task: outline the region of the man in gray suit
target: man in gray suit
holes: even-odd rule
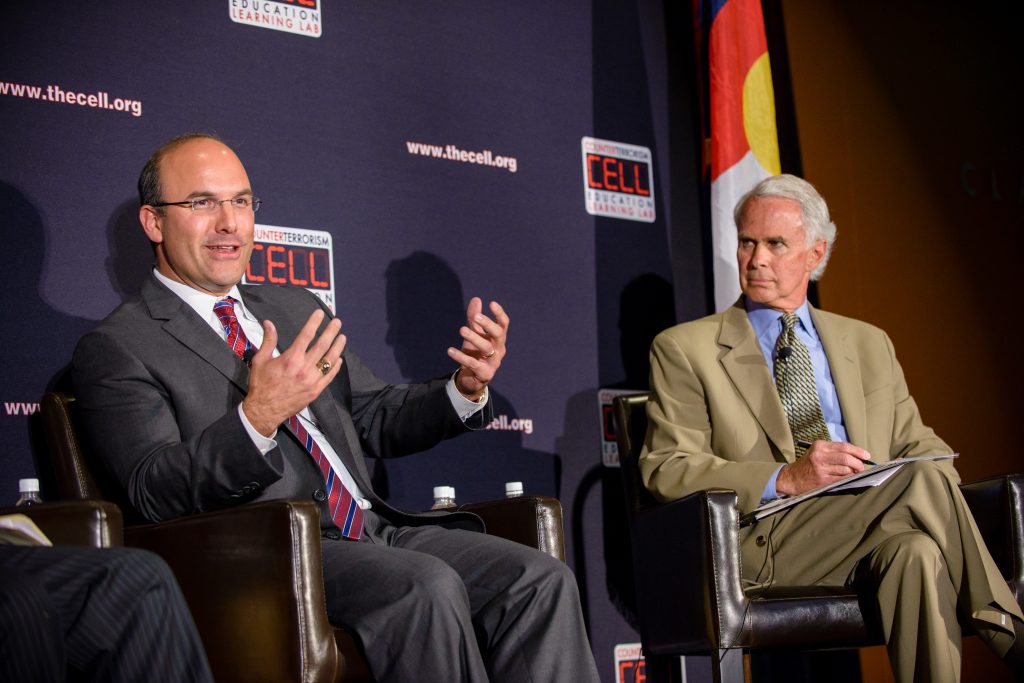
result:
[[[377,681],[451,681],[598,680],[583,624],[575,580],[567,566],[536,550],[479,533],[479,519],[464,513],[410,514],[394,509],[374,493],[363,456],[392,457],[418,451],[486,422],[487,387],[504,358],[509,318],[495,301],[486,315],[479,298],[470,300],[461,348],[447,349],[457,368],[450,376],[419,384],[389,385],[376,378],[347,347],[340,323],[312,294],[297,288],[239,286],[253,247],[254,213],[259,207],[243,165],[231,149],[213,136],[187,133],[155,151],[139,178],[140,220],[156,254],[156,269],[137,296],[123,303],[80,342],[74,356],[73,375],[84,424],[111,477],[122,487],[128,512],[155,521],[257,500],[286,498],[313,499],[321,508],[323,565],[329,618],[357,633]]]
[[[823,197],[805,180],[784,174],[764,180],[740,200],[735,212],[742,298],[725,312],[669,328],[652,343],[650,425],[639,466],[647,487],[661,500],[673,500],[702,489],[725,488],[737,491],[742,514],[780,496],[804,493],[882,462],[910,456],[949,454],[951,450],[921,419],[887,334],[869,324],[816,309],[807,302],[808,283],[823,273],[836,233]],[[960,632],[958,612],[968,618],[980,635],[1021,674],[1021,611],[989,553],[957,485],[960,480],[950,460],[907,463],[879,487],[810,499],[740,530],[744,581],[749,585],[854,585],[865,595],[874,595],[897,681],[935,683],[960,680]]]

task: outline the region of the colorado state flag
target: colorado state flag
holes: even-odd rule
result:
[[[720,311],[734,303],[740,293],[736,261],[737,239],[733,210],[740,197],[763,178],[780,173],[773,89],[762,10],[760,0],[712,0],[703,3],[695,1],[711,13],[703,25],[710,25],[708,36],[708,65],[710,116],[711,209],[713,264],[716,309]]]

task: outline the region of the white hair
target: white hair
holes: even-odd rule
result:
[[[825,240],[826,250],[822,260],[810,275],[810,280],[815,281],[821,278],[831,255],[837,234],[836,225],[831,221],[827,205],[824,199],[811,183],[794,175],[782,174],[764,179],[740,199],[734,210],[734,219],[737,226],[741,226],[741,220],[746,207],[751,200],[771,197],[793,200],[800,206],[807,247],[819,240]]]

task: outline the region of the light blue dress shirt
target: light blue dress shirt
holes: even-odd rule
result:
[[[797,336],[808,349],[814,370],[815,382],[823,416],[833,441],[848,441],[837,393],[826,354],[810,314],[806,300],[795,312],[800,321],[795,330]],[[783,329],[781,312],[755,302],[745,300],[747,314],[770,371],[774,378],[774,351],[777,340]],[[778,497],[776,479],[782,466],[780,464],[766,486],[762,500],[770,500]]]

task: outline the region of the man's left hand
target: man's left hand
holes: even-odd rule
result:
[[[500,305],[493,301],[488,305],[493,318],[483,314],[482,300],[478,297],[472,297],[467,308],[467,325],[460,328],[460,334],[463,339],[461,350],[449,346],[448,355],[459,364],[460,368],[455,377],[455,385],[461,394],[474,401],[479,400],[500,366],[506,351],[506,342],[509,323],[509,318]]]

